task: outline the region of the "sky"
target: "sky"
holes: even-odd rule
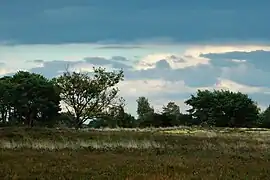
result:
[[[264,0],[257,1],[251,0],[226,1],[216,0],[192,0],[186,1],[166,0],[112,0],[42,0],[38,1],[32,0],[1,0],[0,9],[0,76],[12,74],[19,70],[26,70],[31,72],[40,73],[49,78],[61,75],[68,65],[71,70],[76,71],[91,72],[93,66],[105,67],[108,71],[124,69],[125,80],[117,85],[120,89],[120,95],[126,99],[127,111],[136,116],[137,105],[136,100],[139,96],[146,96],[157,112],[170,101],[176,102],[184,113],[189,107],[183,102],[199,89],[224,89],[246,93],[264,110],[270,103],[270,25],[268,19],[270,0]]]

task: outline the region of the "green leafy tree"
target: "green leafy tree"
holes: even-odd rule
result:
[[[194,123],[199,124],[206,124],[212,126],[216,126],[223,127],[227,126],[232,127],[250,127],[254,125],[258,119],[259,109],[256,103],[245,94],[239,92],[235,93],[235,92],[221,90],[220,92],[216,90],[212,92],[207,90],[203,91],[199,90],[196,95],[197,96],[192,95],[191,98],[186,101],[186,104],[193,107],[187,111],[191,114],[190,115],[195,119]]]
[[[154,113],[153,116],[152,121],[151,123],[147,125],[147,126],[151,125],[149,126],[160,127],[169,127],[173,126],[172,124],[172,120],[170,115],[162,113],[161,114],[159,113]]]
[[[119,123],[120,119],[123,119],[125,113],[124,108],[124,102],[122,102],[119,106],[115,106],[111,107],[108,109],[108,113],[106,119],[107,123],[109,127],[114,128],[119,127]]]
[[[214,97],[214,93],[213,93],[210,91],[206,90],[204,91],[198,90],[197,94],[195,95],[191,95],[191,98],[184,102],[188,105],[192,107],[192,108],[188,110],[193,119],[193,124],[197,125],[201,124],[206,123],[210,125],[214,125],[215,123],[213,116],[215,112],[212,110],[216,107],[217,110],[219,107],[219,103],[217,102],[217,98]]]
[[[64,103],[69,114],[74,115],[73,124],[76,128],[80,128],[84,122],[88,120],[102,117],[106,115],[109,107],[119,106],[119,100],[118,95],[119,89],[115,86],[123,79],[124,75],[122,70],[118,72],[115,71],[111,72],[107,72],[105,68],[93,68],[93,76],[91,76],[87,73],[82,73],[72,72],[72,73],[68,71],[59,77],[54,79],[55,83],[61,92],[61,98]]]
[[[57,116],[60,109],[60,100],[59,91],[55,88],[54,84],[43,76],[38,74],[21,71],[18,71],[12,78],[13,90],[12,97],[12,103],[14,108],[13,113],[13,118],[18,118],[18,120],[22,120],[24,124],[33,127],[35,120],[40,123],[46,123]]]
[[[136,100],[137,104],[137,112],[139,119],[143,119],[146,116],[150,114],[153,114],[154,113],[154,109],[151,107],[150,106],[149,100],[145,97],[140,97]]]
[[[134,117],[130,114],[126,113],[124,109],[124,103],[120,105],[119,106],[112,109],[111,108],[111,113],[109,114],[110,118],[111,121],[114,122],[114,127],[118,127],[129,128],[136,127],[136,121]]]
[[[100,128],[109,127],[109,125],[106,119],[102,118],[103,119],[99,118],[98,118],[91,120],[88,124],[87,126],[90,128]]]
[[[143,97],[140,97],[136,100],[137,104],[137,110],[138,118],[140,126],[151,126],[149,125],[154,124],[153,122],[154,118],[153,120],[154,111],[153,107],[150,107],[150,104],[147,98],[142,96]]]
[[[260,115],[259,123],[259,127],[266,128],[270,128],[270,104]]]
[[[163,123],[168,125],[165,126],[175,126],[180,125],[180,119],[181,115],[180,108],[175,102],[169,102],[166,106],[163,106],[162,110],[163,108],[162,114],[163,114],[168,118],[166,118],[167,120],[168,121]]]
[[[57,118],[56,125],[62,127],[67,127],[72,128],[73,126],[73,121],[75,117],[70,114],[67,112],[60,112],[58,117]]]
[[[124,99],[121,99],[121,103],[117,106],[115,106],[108,108],[108,112],[107,115],[101,118],[98,118],[90,122],[88,126],[91,127],[97,128],[104,127],[116,128],[117,127],[129,128],[136,127],[136,120],[132,115],[125,112],[125,104]]]
[[[124,116],[120,119],[119,120],[119,127],[128,128],[133,128],[137,127],[137,121],[134,116],[133,116],[130,114],[125,112],[123,115]]]

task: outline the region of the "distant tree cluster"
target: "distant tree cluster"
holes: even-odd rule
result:
[[[121,127],[127,128],[142,127],[168,127],[184,125],[189,126],[195,125],[204,126],[227,127],[261,127],[270,128],[270,106],[262,113],[255,102],[245,94],[238,92],[234,92],[221,90],[219,91],[199,90],[184,102],[191,107],[186,113],[181,113],[180,108],[175,102],[170,102],[162,107],[162,112],[157,113],[151,105],[147,97],[138,97],[137,102],[137,118],[126,112],[125,111],[125,100],[119,96],[119,90],[116,86],[124,77],[123,71],[115,71],[109,72],[102,68],[94,68],[91,74],[79,72],[72,72],[66,71],[60,76],[52,79],[48,79],[39,74],[21,71],[12,76],[5,76],[0,79],[0,126],[26,126],[31,127],[35,126],[52,127],[56,127],[63,126],[68,127],[81,128],[85,126],[95,128],[108,127],[112,128]],[[60,102],[64,104],[65,112],[61,111]],[[86,125],[87,120],[90,122]]]

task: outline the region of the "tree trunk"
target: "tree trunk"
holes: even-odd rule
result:
[[[32,112],[33,111],[29,110],[27,116],[26,115],[26,120],[28,127],[32,128],[33,127],[33,123]]]
[[[78,116],[75,120],[76,124],[75,122],[75,129],[77,130],[81,128],[83,123]]]
[[[30,120],[29,118],[30,124],[31,129],[33,126],[33,119],[30,113]]]

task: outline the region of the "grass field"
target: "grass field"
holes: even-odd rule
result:
[[[10,128],[1,128],[0,133],[0,179],[46,179],[50,180],[57,179],[108,179],[113,180],[174,179],[178,180],[201,179],[209,180],[214,179],[270,179],[270,150],[270,131],[266,129],[210,129],[188,128],[156,129],[147,129],[141,130],[137,129],[119,129],[87,130],[79,131],[71,130]]]

